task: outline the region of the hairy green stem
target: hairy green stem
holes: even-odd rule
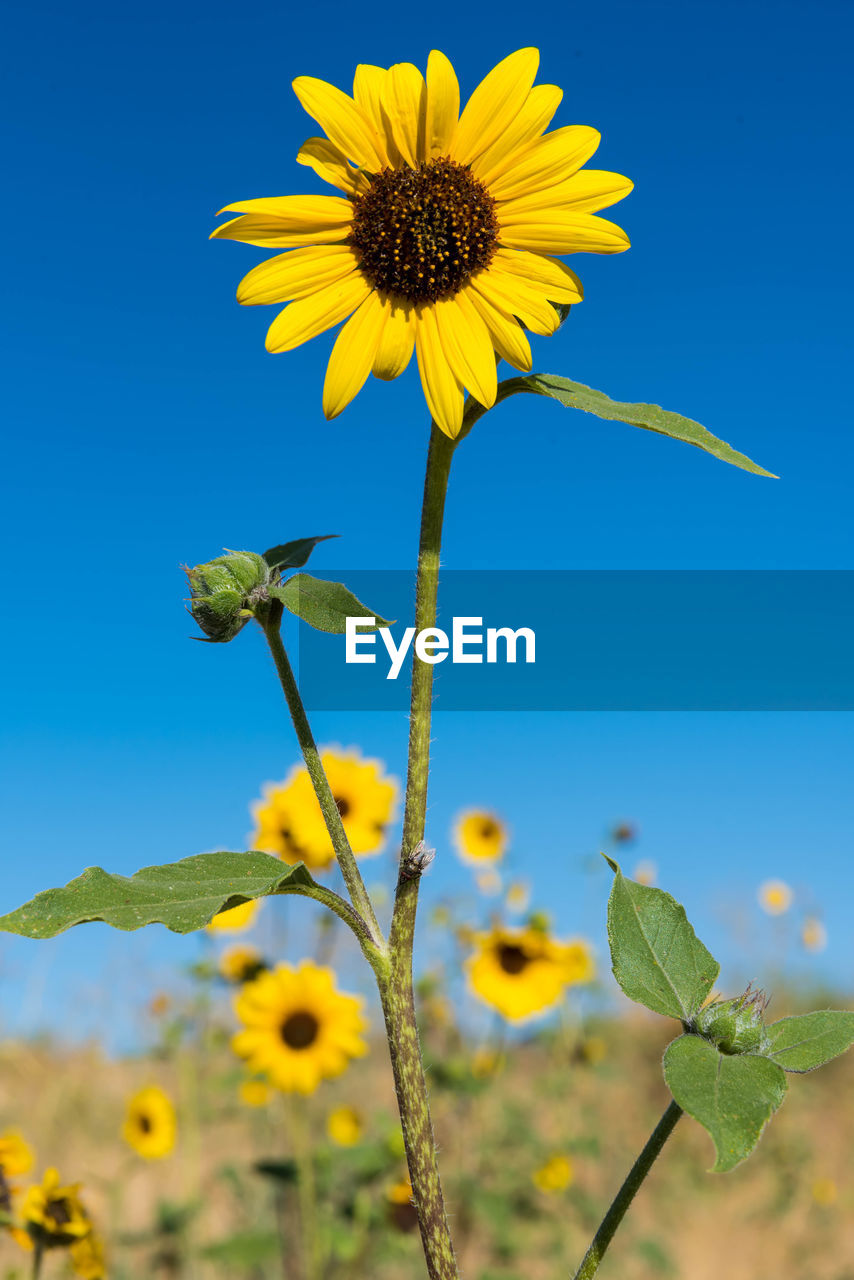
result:
[[[389,939],[389,974],[380,989],[410,1176],[428,1272],[432,1280],[456,1280],[458,1272],[443,1199],[414,1006],[412,974],[412,956],[420,874],[416,851],[424,836],[429,771],[433,666],[413,659],[407,780],[399,874]],[[454,443],[433,424],[426,470],[416,585],[415,632],[435,626],[439,564],[444,508]]]
[[[671,1101],[629,1173],[600,1225],[573,1280],[592,1280],[611,1241],[625,1214],[683,1112],[675,1101]]]
[[[354,907],[364,922],[372,942],[380,951],[384,950],[384,939],[345,830],[339,810],[324,770],[289,659],[280,634],[281,606],[274,603],[262,625],[288,706],[305,763],[322,811],[330,838]]]

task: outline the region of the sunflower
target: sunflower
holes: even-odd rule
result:
[[[595,976],[595,962],[592,948],[588,942],[577,937],[559,945],[559,949],[564,965],[566,985],[585,984],[591,982]]]
[[[240,1082],[238,1093],[240,1101],[246,1106],[253,1108],[263,1108],[269,1104],[273,1096],[272,1089],[268,1081],[259,1077],[253,1078],[249,1077]]]
[[[820,952],[827,946],[827,930],[821,921],[816,917],[809,917],[804,921],[801,931],[801,943],[806,950],[812,952]]]
[[[415,350],[427,405],[438,426],[452,438],[461,430],[465,389],[488,408],[496,401],[496,353],[522,372],[532,369],[531,349],[522,326],[538,335],[554,334],[560,323],[559,306],[582,301],[581,281],[556,255],[580,252],[613,253],[629,248],[622,229],[593,214],[628,195],[633,183],[618,174],[581,168],[596,151],[601,135],[593,128],[574,124],[545,133],[563,97],[559,87],[535,84],[539,50],[525,47],[504,59],[480,82],[460,115],[460,91],[453,67],[441,52],[431,51],[425,76],[411,63],[356,67],[352,97],[322,80],[300,76],[292,84],[299,101],[327,135],[308,139],[296,157],[343,196],[284,196],[240,201],[220,211],[239,215],[216,228],[212,236],[285,251],[252,269],[238,287],[237,300],[246,305],[290,303],[271,324],[266,342],[269,352],[286,352],[347,319],[334,344],[325,379],[322,406],[327,419],[338,415],[360,390],[370,373],[389,381],[405,370]]]
[[[351,1147],[358,1144],[364,1132],[364,1122],[360,1113],[352,1107],[344,1105],[334,1109],[327,1117],[326,1126],[327,1135],[336,1145],[344,1147]]]
[[[758,899],[760,907],[769,915],[782,915],[791,907],[794,895],[791,888],[785,881],[772,879],[762,883],[758,891]]]
[[[206,927],[207,931],[214,933],[234,933],[243,932],[251,928],[254,923],[260,907],[259,899],[248,900],[229,910],[221,911],[213,917]]]
[[[84,1280],[105,1280],[107,1273],[104,1245],[100,1237],[94,1231],[88,1235],[70,1246],[70,1256],[73,1274]]]
[[[233,1037],[232,1046],[237,1055],[246,1061],[250,1070],[267,1076],[272,1084],[283,1091],[311,1094],[323,1080],[341,1075],[352,1059],[364,1055],[368,1048],[361,1034],[366,1030],[361,998],[339,993],[332,970],[304,960],[297,968],[282,963],[244,985],[235,999],[235,1011],[244,1028]]]
[[[227,982],[238,984],[251,980],[268,967],[261,954],[255,947],[247,944],[237,944],[224,950],[218,960],[219,973]]]
[[[140,1090],[131,1097],[127,1106],[125,1121],[122,1127],[122,1137],[137,1154],[148,1160],[162,1159],[172,1153],[175,1145],[177,1125],[174,1107],[168,1095],[157,1086],[150,1086]]]
[[[268,785],[263,801],[252,808],[257,827],[251,839],[254,848],[276,854],[291,865],[301,861],[311,870],[324,870],[334,861],[334,851],[308,771],[304,766],[297,766],[282,785]],[[384,773],[380,761],[363,759],[357,751],[342,752],[326,749],[320,756],[353,853],[363,855],[378,853],[384,844],[386,829],[392,819],[397,787]]]
[[[56,1168],[47,1168],[42,1183],[28,1187],[22,1203],[21,1217],[31,1238],[45,1248],[71,1245],[89,1235],[92,1229],[92,1222],[80,1199],[80,1183],[63,1185]]]
[[[563,1155],[553,1155],[539,1168],[532,1175],[532,1179],[537,1188],[545,1193],[552,1194],[560,1192],[569,1187],[573,1179],[573,1168],[570,1159]]]
[[[35,1162],[35,1156],[33,1150],[18,1132],[13,1130],[9,1130],[0,1135],[0,1172],[5,1177],[15,1177],[30,1172]]]
[[[508,844],[508,831],[504,823],[493,813],[481,810],[470,810],[460,815],[456,820],[453,831],[453,841],[460,857],[465,862],[476,865],[499,862],[503,856]]]
[[[518,1022],[545,1011],[558,1002],[567,982],[565,948],[541,929],[529,928],[512,929],[499,926],[475,937],[475,951],[466,963],[469,984],[476,994],[509,1021]]]

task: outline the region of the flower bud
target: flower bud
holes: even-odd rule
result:
[[[696,1020],[696,1029],[698,1033],[712,1041],[722,1053],[731,1055],[754,1052],[761,1049],[765,1040],[763,1015],[768,1002],[765,994],[762,990],[754,991],[749,986],[743,995],[726,1001],[717,1001],[700,1010]]]
[[[262,556],[249,552],[227,552],[224,556],[186,571],[191,594],[189,610],[204,633],[207,642],[228,642],[236,636],[254,614],[255,606],[267,597],[267,586],[271,579],[271,570]]]

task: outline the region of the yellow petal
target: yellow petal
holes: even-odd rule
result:
[[[556,206],[571,208],[577,212],[596,211],[614,204],[629,194],[635,184],[629,179],[619,174],[584,168],[565,181],[510,200],[500,206],[502,217],[522,211],[538,209],[546,211]]]
[[[476,290],[467,288],[465,292],[485,323],[493,346],[498,355],[513,367],[528,373],[532,367],[532,355],[528,339],[515,318],[492,305]]]
[[[415,309],[410,303],[395,299],[391,301],[388,315],[382,330],[380,341],[373,362],[373,374],[381,380],[390,381],[397,377],[408,366],[414,348],[416,324]]]
[[[278,315],[268,331],[266,342],[267,350],[276,353],[291,350],[337,324],[359,306],[371,290],[371,284],[358,272],[337,283],[327,286],[311,296],[302,300],[293,302]]]
[[[434,305],[440,341],[448,363],[457,380],[474,394],[481,404],[488,408],[494,404],[497,390],[496,363],[486,324],[463,292],[452,298],[441,300]]]
[[[576,274],[567,266],[556,259],[536,253],[499,248],[496,253],[493,262],[500,272],[507,272],[533,286],[553,302],[574,304],[583,300],[583,291],[581,283]]]
[[[541,294],[526,286],[518,279],[489,268],[473,275],[469,284],[491,304],[508,315],[516,316],[532,331],[542,336],[548,336],[555,332],[559,325],[559,316]]]
[[[236,218],[219,226],[211,234],[210,239],[232,240],[262,247],[290,248],[318,244],[329,244],[344,240],[349,232],[349,225],[340,225],[324,230],[316,228],[300,231],[284,231],[282,221],[271,216],[250,214]]]
[[[335,418],[352,400],[362,388],[370,372],[390,306],[374,290],[364,301],[343,327],[337,337],[328,363],[323,392],[323,412],[327,419]]]
[[[411,63],[398,63],[389,68],[382,96],[382,106],[394,139],[403,160],[414,169],[425,156],[424,145],[426,114],[426,86],[421,72]]]
[[[460,99],[459,84],[453,68],[447,57],[439,51],[433,50],[429,55],[426,74],[427,98],[425,141],[427,159],[448,155],[454,132],[458,122]]]
[[[304,143],[297,156],[297,163],[312,168],[323,180],[352,194],[362,193],[368,190],[369,182],[361,170],[353,168],[338,147],[326,138],[312,137]]]
[[[464,396],[462,387],[450,368],[442,348],[432,304],[428,303],[416,306],[416,350],[421,381],[428,407],[437,426],[452,439],[458,435],[462,425]]]
[[[597,130],[587,126],[572,125],[555,130],[530,144],[512,157],[512,163],[490,183],[490,193],[499,201],[509,200],[566,180],[593,155],[598,146],[601,136]]]
[[[237,301],[244,305],[283,303],[308,296],[329,285],[341,280],[358,268],[358,256],[349,245],[330,245],[295,249],[266,260],[251,270],[242,280],[237,291]]]
[[[626,234],[619,226],[596,216],[571,210],[553,209],[539,214],[520,213],[517,217],[508,217],[506,224],[502,214],[500,238],[503,246],[520,249],[527,249],[542,253],[561,254],[579,252],[612,253],[622,252],[631,246]]]
[[[469,163],[491,146],[510,124],[521,109],[531,89],[539,65],[539,51],[533,48],[525,48],[508,56],[493,69],[473,92],[461,116],[451,147],[451,157],[463,165]]]
[[[355,101],[333,85],[312,77],[298,77],[293,83],[293,88],[302,106],[320,125],[331,141],[335,143],[346,156],[373,171],[381,167],[384,160],[382,144],[369,118]]]
[[[352,203],[340,197],[301,195],[257,199],[230,204],[219,212],[236,212],[245,216],[233,219],[214,229],[210,238],[230,239],[263,246],[290,246],[332,242],[343,239],[348,233],[353,215]]]
[[[383,96],[388,76],[388,70],[369,64],[359,64],[354,75],[354,100],[369,120],[377,137],[382,140],[384,148],[384,163],[396,168],[401,165],[401,156],[393,135],[390,122],[383,108]]]
[[[483,155],[472,164],[472,170],[477,178],[489,187],[490,182],[511,165],[514,152],[519,148],[539,138],[551,121],[563,97],[562,90],[556,86],[542,85],[532,88],[522,108],[504,132]]]

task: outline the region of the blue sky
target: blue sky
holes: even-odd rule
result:
[[[849,238],[840,230],[851,200],[848,83],[851,11],[845,4],[736,3],[491,6],[229,6],[154,2],[136,10],[104,4],[19,6],[7,17],[6,120],[15,122],[6,154],[4,360],[4,545],[12,573],[4,594],[3,908],[96,862],[121,871],[246,839],[248,801],[296,757],[258,635],[218,649],[189,643],[179,564],[207,559],[223,546],[258,548],[305,533],[341,533],[317,555],[318,568],[407,568],[414,559],[427,422],[414,367],[394,385],[372,383],[336,423],[323,421],[319,396],[330,336],[286,356],[267,356],[262,339],[272,311],[237,308],[233,289],[261,251],[207,240],[217,208],[236,199],[322,188],[293,158],[313,127],[289,88],[294,75],[314,74],[347,87],[356,62],[424,61],[434,45],[453,58],[465,93],[509,50],[533,43],[543,50],[540,78],[565,88],[557,123],[593,123],[604,136],[595,164],[631,175],[637,190],[613,212],[634,243],[627,255],[573,259],[587,294],[557,338],[535,340],[535,368],[565,374],[627,400],[651,400],[691,415],[783,478],[775,482],[743,474],[682,445],[540,401],[512,400],[484,419],[455,458],[444,557],[449,568],[851,568],[850,486],[854,449],[843,370],[851,334]],[[452,814],[471,802],[501,807],[516,832],[515,855],[566,930],[600,931],[606,881],[575,874],[617,816],[635,817],[643,831],[637,854],[656,860],[667,885],[690,901],[700,930],[728,945],[716,905],[728,890],[749,899],[765,874],[785,875],[827,919],[831,946],[817,965],[845,982],[854,959],[849,939],[851,716],[840,714],[610,714],[439,716],[429,834],[442,853],[428,893],[462,883],[446,843]],[[5,1018],[59,1024],[71,990],[88,990],[117,956],[190,957],[194,941],[116,938],[90,927],[47,948],[12,940],[0,948],[5,974],[46,974],[28,1010],[16,981],[4,983]],[[360,744],[402,773],[406,718],[323,715],[316,726],[320,740]]]

